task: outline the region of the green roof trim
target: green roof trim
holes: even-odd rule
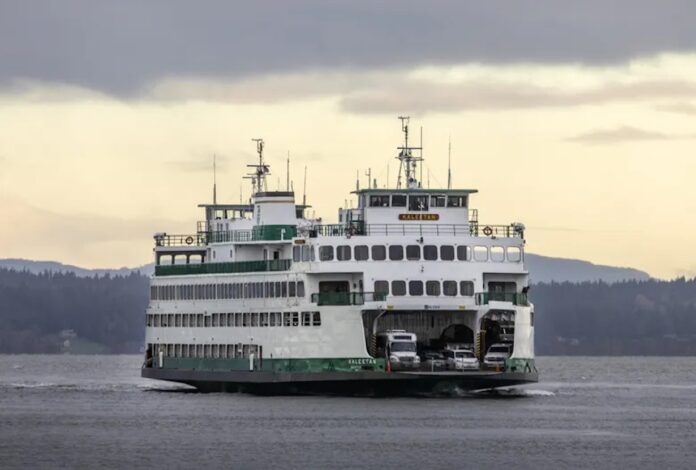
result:
[[[459,195],[476,193],[479,191],[475,189],[426,189],[422,188],[412,189],[405,188],[401,189],[383,189],[376,188],[372,189],[362,189],[350,192],[353,194],[391,194],[412,193],[435,194],[448,194]]]

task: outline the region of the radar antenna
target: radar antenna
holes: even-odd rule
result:
[[[264,163],[263,157],[264,143],[263,139],[257,138],[251,140],[256,143],[259,160],[259,164],[248,164],[247,167],[256,169],[248,174],[243,178],[252,180],[252,193],[262,192],[267,191],[266,176],[270,175],[270,166]]]
[[[423,161],[422,152],[422,146],[418,147],[410,147],[408,142],[409,126],[410,116],[399,116],[404,134],[404,145],[401,147],[397,147],[399,154],[396,158],[400,161],[400,165],[397,182],[397,188],[402,188],[402,176],[406,183],[406,188],[413,189],[420,187],[420,183],[416,178],[417,163]],[[413,151],[418,151],[418,155],[414,156]]]

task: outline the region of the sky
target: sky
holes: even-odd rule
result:
[[[191,233],[204,214],[195,205],[212,200],[212,159],[218,158],[218,200],[233,202],[250,197],[249,181],[240,179],[256,155],[252,138],[265,138],[270,188],[285,188],[285,159],[290,152],[292,184],[300,194],[304,168],[308,167],[307,196],[317,216],[333,222],[359,180],[365,187],[369,168],[381,187],[396,184],[396,148],[402,140],[398,115],[409,115],[414,136],[423,128],[424,186],[446,187],[448,140],[452,147],[453,186],[480,190],[471,200],[483,224],[525,223],[528,252],[645,270],[656,277],[696,276],[696,259],[689,247],[696,229],[696,64],[696,4],[692,1],[615,1],[523,0],[495,1],[286,1],[252,2],[214,1],[2,1],[0,8],[0,257],[54,260],[89,267],[137,266],[151,261],[153,232]]]

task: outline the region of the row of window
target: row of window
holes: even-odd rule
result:
[[[409,245],[405,246],[399,245],[374,245],[370,247],[366,245],[339,245],[335,247],[330,245],[319,246],[319,261],[352,261],[382,261],[388,259],[392,261],[410,260],[415,261],[452,261],[456,260],[463,261],[471,261],[473,252],[473,261],[487,261],[502,262],[506,260],[513,262],[520,262],[522,258],[521,248],[514,246],[509,247],[497,246],[474,246],[472,251],[470,246],[460,245],[456,246],[450,245]],[[297,248],[309,248],[305,246],[293,248],[293,261],[307,261],[303,257],[303,252]],[[307,257],[313,259],[313,252]]]
[[[474,283],[471,281],[458,281],[448,280],[444,281],[432,280],[425,281],[417,280],[406,281],[400,280],[391,281],[391,291],[389,281],[383,280],[379,280],[374,282],[374,289],[375,293],[382,293],[387,295],[400,296],[406,296],[408,286],[408,295],[413,296],[421,296],[425,295],[430,296],[457,296],[457,295],[470,297],[474,295]]]
[[[238,343],[237,344],[165,344],[151,343],[148,346],[157,360],[157,357],[161,351],[163,357],[180,358],[248,358],[252,354],[257,358],[259,357],[262,349],[259,345]]]
[[[206,300],[241,299],[305,297],[304,281],[277,281],[275,282],[258,282],[236,283],[183,285],[151,286],[150,293],[152,300]]]
[[[238,312],[234,313],[215,313],[207,315],[201,314],[147,314],[147,326],[156,327],[264,327],[321,326],[321,317],[320,312]]]
[[[466,207],[467,203],[467,196],[423,195],[414,195],[395,194],[391,195],[369,195],[369,207],[408,207],[408,211],[427,211],[429,207],[448,207],[459,208]]]

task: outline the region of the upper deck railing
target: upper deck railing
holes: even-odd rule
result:
[[[184,247],[188,246],[193,247],[202,246],[206,245],[207,241],[206,235],[202,233],[196,234],[177,234],[173,235],[165,234],[158,234],[154,236],[156,247]]]
[[[461,224],[373,224],[353,223],[349,225],[339,224],[318,225],[309,229],[310,236],[363,236],[367,235],[388,236],[394,235],[437,236],[447,235],[452,236],[482,236],[514,238],[523,238],[523,228],[516,224],[504,225],[484,225],[479,223]]]
[[[292,266],[292,261],[288,259],[275,259],[273,260],[263,260],[230,262],[208,263],[173,265],[161,265],[155,266],[155,276],[162,276],[204,274],[262,272],[287,271]]]

